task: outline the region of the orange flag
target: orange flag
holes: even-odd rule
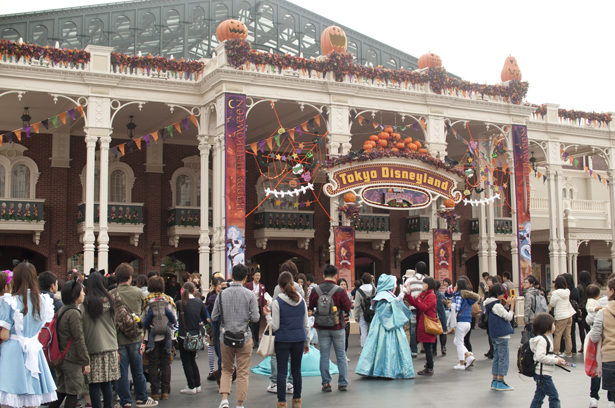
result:
[[[295,129],[289,129],[288,132],[292,140],[295,141]]]
[[[595,172],[593,173],[594,179],[597,179],[597,173]]]
[[[0,135],[0,146],[2,146],[3,140],[3,135]]]
[[[314,118],[314,119],[318,126],[320,126],[321,122],[320,124],[320,115],[316,115]]]
[[[541,172],[537,172],[537,178],[540,179],[541,178],[543,174]]]
[[[586,166],[584,166],[585,172],[588,172],[588,167]]]
[[[66,124],[66,112],[63,112],[58,115],[61,120],[63,124]]]
[[[39,130],[40,122],[38,122],[31,125],[31,126],[35,133],[39,133]]]
[[[603,177],[602,180],[603,184],[607,185],[606,184],[606,178]],[[1,144],[1,139],[0,141],[0,146]]]
[[[250,146],[252,150],[255,153],[253,154],[257,154],[257,143],[254,143],[250,144]]]
[[[134,141],[137,146],[139,150],[141,150],[141,146],[142,138],[136,138],[138,139],[134,139]]]
[[[118,149],[121,151],[122,155],[125,155],[125,145],[124,143],[119,145],[118,144]]]
[[[270,150],[272,149],[272,137],[268,137],[270,138],[266,139],[266,142]]]
[[[180,122],[176,122],[175,124],[174,122],[174,126],[177,131],[181,134],[182,133],[180,125]]]
[[[378,124],[374,122],[373,123],[373,127],[376,128],[378,127]]]
[[[503,173],[504,171],[505,173],[508,168],[509,167],[507,163],[503,163],[502,169]]]
[[[79,111],[82,117],[84,116],[84,112],[83,107],[82,105],[78,105],[76,109]]]
[[[21,129],[19,130],[15,130],[14,132],[20,142],[21,140]]]
[[[157,143],[158,137],[158,136],[157,132],[153,132],[150,134],[156,143]]]
[[[195,115],[191,115],[189,118],[195,126],[196,127],[198,127],[198,125]]]
[[[421,119],[420,123],[424,130],[426,129],[426,124],[424,119]]]
[[[358,118],[359,124],[362,125],[364,118],[363,116],[359,115]]]
[[[307,126],[307,122],[305,122],[301,124],[302,129],[306,132],[308,132]]]
[[[571,156],[569,156],[569,160],[572,165],[574,162],[574,158]]]

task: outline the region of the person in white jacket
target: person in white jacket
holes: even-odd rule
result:
[[[536,389],[534,397],[529,408],[540,408],[546,395],[549,397],[549,408],[561,407],[558,393],[553,382],[552,377],[555,365],[565,364],[565,360],[555,355],[553,351],[554,347],[552,334],[556,331],[556,321],[550,314],[542,313],[535,316],[532,324],[535,337],[530,339],[530,348],[534,355],[534,361],[538,363],[534,377],[536,384]]]
[[[572,316],[576,313],[570,302],[570,291],[567,286],[564,276],[560,275],[555,280],[554,285],[555,289],[552,293],[549,305],[552,308],[556,326],[553,343],[555,352],[559,351],[562,338],[562,336],[565,342],[565,353],[561,357],[572,357],[572,342],[571,338]]]
[[[370,322],[365,321],[363,301],[366,298],[373,297],[375,293],[372,281],[372,276],[368,273],[364,273],[361,279],[362,284],[356,292],[353,312],[356,322],[359,323],[360,331],[360,340],[361,348],[363,348],[369,331]]]

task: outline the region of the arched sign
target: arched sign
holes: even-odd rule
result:
[[[361,192],[361,196],[364,202],[370,206],[388,209],[392,208],[401,209],[418,209],[426,207],[430,205],[432,201],[432,197],[427,191],[412,187],[401,188],[395,184],[390,186],[370,187],[366,188]]]

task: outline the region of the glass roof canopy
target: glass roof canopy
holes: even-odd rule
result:
[[[157,55],[179,59],[196,60],[210,57],[218,42],[215,33],[217,25],[228,18],[236,18],[245,23],[249,30],[248,40],[253,48],[263,51],[315,57],[320,55],[320,36],[323,30],[334,22],[284,0],[220,0],[200,1],[178,0],[150,0],[137,2],[126,2],[20,14],[0,16],[0,38],[15,41],[22,37],[25,42],[53,46],[58,41],[60,48],[85,48],[88,44],[110,46],[117,52],[128,54]],[[418,67],[416,58],[341,25],[348,38],[348,52],[352,53],[358,63],[394,69],[402,67],[412,70]]]

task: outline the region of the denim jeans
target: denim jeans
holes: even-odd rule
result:
[[[304,341],[291,343],[281,342],[275,342],[275,346],[277,369],[277,383],[286,385],[284,383],[288,373],[288,364],[290,359],[291,372],[294,377],[294,382],[293,399],[297,399],[301,398],[302,382],[301,369],[301,365],[304,346]],[[277,388],[278,402],[286,402],[286,386],[281,386]]]
[[[339,330],[318,330],[318,334],[320,347],[320,368],[322,383],[322,385],[329,384],[331,383],[330,367],[330,358],[331,348],[333,345],[339,371],[338,385],[348,385],[348,381],[347,377],[348,373],[348,364],[346,359],[345,346],[345,331],[343,328]]]
[[[597,400],[601,399],[600,398],[599,393],[601,385],[601,377],[597,376],[595,376],[591,378],[590,387],[590,398],[594,398]]]
[[[418,353],[417,342],[417,326],[416,321],[412,322],[411,320],[410,325],[410,346],[411,352],[412,354],[416,354]],[[417,316],[416,311],[412,310],[413,317],[416,318]]]
[[[531,403],[530,408],[538,408],[542,407],[543,401],[546,395],[549,397],[549,408],[561,408],[561,405],[558,393],[555,387],[551,376],[543,375],[541,381],[541,376],[538,374],[534,375],[534,379],[536,383],[536,389],[534,397]]]
[[[500,376],[502,377],[507,375],[509,367],[509,339],[505,338],[492,338],[494,349],[493,356],[494,356],[492,364],[492,375]]]
[[[270,382],[274,384],[277,384],[277,376],[278,372],[277,363],[277,355],[273,355],[270,360],[271,364],[271,369]],[[287,383],[294,384],[292,370],[291,371],[287,379]],[[289,358],[292,360],[292,357]]]
[[[607,395],[608,401],[613,401],[613,395],[615,392],[615,362],[602,362],[602,389],[607,391]]]
[[[220,322],[213,321],[211,322],[212,336],[212,340],[214,347],[215,353],[218,359],[218,375],[221,376],[222,371],[221,369],[222,361],[220,343]]]
[[[147,388],[147,384],[143,372],[143,366],[142,357],[140,353],[140,348],[141,342],[133,343],[119,346],[120,364],[121,377],[116,382],[116,391],[120,398],[120,405],[125,405],[133,403],[130,391],[128,372],[128,367],[130,366],[135,392],[136,401],[144,401],[148,399]]]

